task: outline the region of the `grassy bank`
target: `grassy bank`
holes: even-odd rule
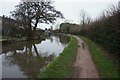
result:
[[[47,66],[45,70],[43,70],[41,74],[40,73],[38,77],[41,78],[70,78],[72,75],[72,70],[73,64],[76,58],[77,48],[77,43],[76,38],[72,37],[71,38],[71,39],[68,45],[58,57],[53,60],[55,61],[53,61]]]
[[[113,64],[111,60],[110,60],[105,56],[103,52],[95,43],[88,39],[84,37],[79,36],[85,41],[85,42],[88,46],[91,53],[93,59],[96,65],[96,67],[98,70],[99,74],[101,78],[118,78],[118,72],[115,65]]]

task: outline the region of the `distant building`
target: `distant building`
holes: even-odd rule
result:
[[[0,21],[2,25],[2,32],[1,30],[2,35],[15,37],[20,36],[23,34],[24,30],[22,26],[23,26],[23,24],[15,20],[8,18],[4,16],[1,17],[0,15],[1,20],[0,18],[1,21]]]

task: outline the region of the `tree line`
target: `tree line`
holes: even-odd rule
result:
[[[80,26],[76,24],[73,24],[68,22],[66,23],[61,23],[60,26],[59,32],[62,33],[63,33],[70,34],[68,33],[73,34],[78,34],[80,31]]]
[[[100,17],[93,21],[92,21],[88,24],[86,24],[82,25],[82,30],[81,28],[80,34],[85,36],[89,38],[95,42],[103,46],[106,50],[112,54],[116,55],[117,60],[119,55],[120,57],[120,50],[119,52],[120,46],[120,10],[118,6],[112,5],[109,9],[103,12]],[[117,61],[119,64],[120,62],[119,60],[118,60]]]

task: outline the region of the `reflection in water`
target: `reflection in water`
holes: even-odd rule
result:
[[[3,67],[2,76],[4,78],[36,78],[37,76],[45,66],[49,64],[55,57],[59,55],[62,51],[66,45],[68,41],[67,39],[67,42],[65,37],[59,38],[61,35],[56,35],[58,36],[52,36],[48,37],[44,40],[31,41],[27,41],[9,44],[10,45],[3,45],[2,50],[3,48],[2,54],[1,53],[0,57],[2,56],[2,69]],[[63,40],[64,39],[66,40]]]
[[[66,45],[70,40],[70,38],[68,36],[64,35],[59,35],[60,42],[64,45]]]

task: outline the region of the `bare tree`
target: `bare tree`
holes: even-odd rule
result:
[[[83,10],[81,10],[80,13],[80,24],[83,26],[85,26],[85,24],[90,24],[91,20],[90,16],[88,16],[86,12]]]
[[[120,19],[120,0],[118,3],[118,19]]]
[[[20,2],[20,4],[16,6],[16,10],[11,12],[13,17],[17,20],[18,20],[27,25],[29,30],[34,30],[32,31],[36,30],[38,23],[54,23],[57,17],[58,18],[64,18],[61,12],[56,10],[53,5],[52,3],[54,3],[50,0],[37,0],[39,1],[32,2],[28,2],[24,1]]]
[[[87,16],[86,21],[87,24],[89,25],[90,24],[92,20],[90,16]]]
[[[116,14],[117,12],[118,14],[119,9],[119,5],[117,5],[111,4],[108,9],[107,11],[106,9],[106,16],[111,16]]]

